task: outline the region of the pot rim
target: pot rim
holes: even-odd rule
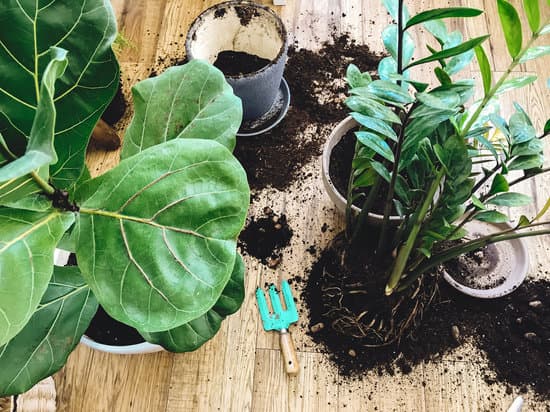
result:
[[[144,342],[136,344],[116,346],[117,345],[110,345],[99,343],[95,341],[86,335],[84,334],[79,342],[93,349],[108,353],[114,354],[127,355],[139,354],[154,353],[165,350],[162,346],[153,344],[148,342]]]
[[[486,289],[478,289],[467,286],[457,281],[445,270],[443,270],[443,277],[451,286],[460,292],[472,297],[484,299],[492,299],[502,297],[511,293],[519,287],[526,279],[529,268],[529,257],[524,239],[518,238],[504,241],[502,242],[509,242],[513,244],[512,250],[515,252],[511,256],[512,262],[516,263],[514,269],[518,266],[518,270],[511,270],[503,283],[492,288]],[[482,224],[499,228],[500,230],[512,229],[514,226],[508,223],[499,223],[479,222],[475,221],[470,224]],[[499,242],[493,244],[498,248]]]
[[[273,17],[277,24],[283,43],[276,57],[271,60],[269,64],[256,71],[239,75],[223,75],[229,79],[236,80],[255,76],[267,70],[277,64],[287,51],[289,42],[286,27],[280,16],[273,10],[269,7],[247,0],[230,0],[212,6],[200,13],[192,22],[188,30],[185,43],[185,47],[186,55],[189,60],[195,59],[191,50],[190,44],[194,41],[192,38],[195,34],[201,21],[204,20],[205,16],[212,13],[221,8],[236,6],[246,6],[261,9]]]
[[[348,116],[335,126],[323,148],[322,161],[322,172],[323,180],[327,192],[332,192],[333,196],[328,195],[334,203],[338,201],[345,206],[347,202],[346,198],[341,194],[335,186],[330,176],[330,158],[333,149],[347,132],[352,128],[360,124],[350,116]],[[396,215],[390,215],[389,220],[395,224],[399,224],[403,221],[403,217]],[[379,221],[383,221],[383,215],[369,212],[368,216],[373,220]],[[355,213],[359,213],[362,210],[358,207],[352,204],[352,209]]]

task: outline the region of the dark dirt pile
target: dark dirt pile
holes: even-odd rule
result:
[[[323,268],[330,258],[325,251],[312,269],[302,295],[310,314],[310,334],[315,342],[323,346],[343,376],[356,377],[368,370],[376,369],[379,374],[388,373],[393,374],[397,368],[404,373],[410,372],[415,365],[437,358],[468,340],[473,342],[488,356],[490,371],[485,371],[485,380],[489,383],[500,381],[524,390],[531,388],[544,398],[550,398],[550,281],[528,281],[510,295],[499,299],[485,300],[471,298],[461,294],[440,280],[438,291],[429,309],[425,312],[420,326],[410,338],[384,348],[365,348],[361,340],[334,334],[326,315],[321,290],[325,282]]]
[[[246,170],[251,188],[258,190],[270,186],[282,191],[301,176],[303,166],[321,153],[322,147],[331,131],[332,126],[346,117],[347,113],[344,103],[347,89],[344,78],[347,67],[350,63],[354,63],[363,71],[374,71],[381,57],[370,51],[368,46],[357,44],[346,35],[334,38],[332,43],[325,43],[319,51],[291,48],[284,76],[289,85],[291,93],[291,105],[287,115],[280,125],[268,133],[255,137],[244,137],[238,138],[235,154]]]
[[[285,247],[289,245],[293,232],[288,223],[285,214],[277,215],[268,207],[264,208],[264,216],[259,218],[251,217],[249,222],[245,228],[241,233],[239,239],[239,245],[245,253],[258,259],[263,263],[272,268],[277,267],[282,258],[281,250]]]
[[[259,56],[237,51],[226,50],[219,53],[214,65],[222,71],[225,75],[232,76],[236,76],[256,72],[269,64],[270,60],[259,57]]]

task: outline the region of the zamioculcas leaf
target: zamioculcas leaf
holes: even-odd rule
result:
[[[540,17],[539,0],[524,0],[523,3],[525,12],[532,32],[535,33],[539,29],[540,23]]]
[[[382,33],[382,39],[385,47],[396,62],[398,59],[398,29],[397,25],[389,25]],[[414,42],[412,38],[409,33],[403,33],[403,41],[402,45],[403,49],[401,53],[402,57],[403,64],[407,64],[411,59],[414,53]]]
[[[489,195],[491,196],[498,193],[507,192],[509,191],[509,185],[506,179],[502,174],[498,173],[499,174],[496,174],[492,182],[491,187],[488,194]]]
[[[511,192],[504,193],[498,194],[492,198],[487,201],[487,203],[492,204],[499,206],[517,207],[529,205],[532,201],[531,197],[523,194]]]
[[[82,278],[77,267],[55,267],[54,272],[49,285],[41,300],[40,304],[25,327],[12,339],[0,349],[0,396],[6,396],[18,394],[28,390],[38,381],[56,372],[65,364],[70,353],[76,347],[97,309],[97,303],[90,290]]]
[[[413,100],[407,91],[393,83],[389,81],[383,80],[375,80],[368,85],[367,89],[374,95],[386,101],[391,103],[402,104],[407,104],[412,102]]]
[[[5,0],[0,3],[0,68],[0,123],[0,128],[12,152],[20,157],[24,152],[34,119],[40,92],[40,82],[50,58],[50,48],[54,46],[68,50],[69,66],[57,84],[54,100],[57,113],[55,128],[55,150],[59,159],[57,163],[50,167],[50,174],[56,187],[67,188],[79,177],[84,166],[85,151],[92,131],[99,118],[114,95],[119,84],[118,67],[111,45],[116,35],[116,21],[110,2],[106,0],[57,1],[17,0]]]
[[[385,7],[388,11],[390,15],[393,19],[397,21],[399,12],[398,11],[398,6],[399,0],[383,0],[383,3]],[[403,5],[403,18],[405,24],[409,18],[409,12],[405,5]]]
[[[347,69],[346,74],[346,79],[349,87],[353,88],[360,87],[364,87],[368,85],[372,80],[372,79],[368,72],[362,73],[356,65],[350,64]]]
[[[384,121],[355,112],[353,112],[349,115],[356,120],[359,124],[372,131],[380,134],[387,137],[392,140],[397,141],[397,136],[394,130]]]
[[[521,63],[524,63],[530,60],[536,59],[543,56],[550,54],[550,46],[537,46],[535,47],[529,48],[522,56],[520,60]]]
[[[203,61],[193,60],[185,65],[169,68],[159,76],[142,81],[132,88],[135,111],[135,115],[125,135],[121,158],[125,159],[151,146],[176,138],[212,139],[233,150],[235,143],[235,136],[242,119],[242,106],[239,98],[234,95],[232,89],[226,81],[221,71]],[[164,114],[161,116],[150,115],[153,111]]]
[[[537,80],[537,75],[528,75],[526,76],[522,76],[508,79],[503,82],[501,86],[497,89],[496,94],[501,94],[510,90],[520,88],[530,84]]]
[[[215,304],[227,283],[234,267],[236,252],[236,239],[244,224],[249,202],[249,190],[245,172],[229,150],[215,141],[196,139],[175,139],[146,150],[121,162],[118,166],[99,177],[84,183],[76,193],[76,200],[81,206],[75,230],[77,260],[84,276],[102,306],[112,317],[147,333],[172,329],[203,315]]]
[[[486,35],[484,36],[478,37],[467,41],[455,47],[445,49],[439,52],[425,58],[417,60],[408,65],[405,69],[409,69],[414,66],[444,59],[458,55],[466,52],[473,49],[481,44],[491,36]]]
[[[445,18],[460,17],[464,18],[469,17],[474,17],[479,15],[483,13],[483,11],[476,9],[471,8],[453,7],[444,8],[429,10],[420,13],[410,18],[405,27],[405,30],[415,25],[428,21],[441,19]]]
[[[230,279],[217,302],[210,310],[200,317],[174,329],[163,332],[148,333],[142,332],[143,337],[149,342],[162,345],[166,349],[172,352],[187,352],[196,350],[215,335],[218,331],[224,318],[236,312],[240,307],[244,298],[244,279],[245,267],[241,257],[238,253],[235,265]]]
[[[534,222],[538,220],[544,216],[548,211],[550,208],[550,198],[548,198],[545,204],[538,213],[533,219],[532,221]]]
[[[485,52],[481,45],[474,48],[475,53],[478,63],[482,77],[484,90],[485,95],[487,95],[491,89],[492,85],[492,73],[489,61]]]
[[[520,156],[514,159],[508,166],[508,170],[525,170],[537,168],[542,166],[544,162],[544,157],[540,154],[536,155]]]
[[[546,134],[550,133],[550,118],[545,124],[544,128],[543,133]]]
[[[522,45],[522,33],[521,22],[518,13],[511,3],[505,0],[497,0],[498,11],[508,50],[512,58],[514,58],[520,53]]]
[[[16,335],[26,324],[36,309],[52,275],[53,269],[53,254],[58,241],[74,221],[74,215],[70,213],[61,213],[57,211],[36,212],[0,207],[0,315],[0,345],[4,344]]]
[[[517,225],[517,228],[525,227],[529,225],[530,223],[529,219],[524,215],[521,215]]]
[[[509,220],[508,216],[500,212],[496,211],[484,211],[475,215],[475,219],[481,221],[493,223],[504,223],[509,221]]]
[[[388,144],[378,136],[372,133],[364,131],[359,131],[355,133],[358,141],[391,162],[394,162],[394,156],[392,151]]]
[[[346,104],[351,110],[362,114],[368,116],[393,123],[401,123],[401,121],[397,115],[393,112],[391,108],[384,105],[372,99],[356,96],[351,96],[346,99]]]
[[[486,210],[486,209],[485,205],[481,202],[481,200],[474,195],[472,195],[471,198],[472,204],[478,209],[482,210]]]
[[[62,76],[67,65],[66,51],[58,48],[51,48],[51,55],[52,59],[44,71],[42,82],[40,88],[40,99],[38,103],[26,150],[24,155],[8,163],[0,168],[0,182],[4,182],[12,179],[16,179],[38,169],[43,166],[53,164],[57,162],[57,156],[54,147],[54,137],[56,113],[53,99],[55,90],[54,86],[57,79]]]

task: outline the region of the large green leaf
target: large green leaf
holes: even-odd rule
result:
[[[240,164],[224,146],[212,140],[188,139],[175,139],[146,150],[121,162],[117,167],[97,178],[84,183],[76,193],[76,198],[81,207],[76,229],[76,254],[83,274],[103,308],[114,318],[144,332],[155,332],[174,328],[201,316],[214,305],[230,277],[236,254],[236,239],[244,224],[249,202],[249,190],[245,173]]]
[[[487,201],[488,204],[493,204],[498,206],[519,207],[529,205],[532,201],[532,197],[519,193],[511,192],[502,193],[498,194]]]
[[[235,143],[235,136],[242,119],[242,106],[239,98],[234,95],[232,89],[225,80],[223,73],[213,66],[203,61],[194,60],[183,66],[169,68],[161,75],[138,83],[132,90],[135,109],[135,115],[126,133],[121,158],[126,158],[154,145],[176,138],[212,139],[233,150]]]
[[[442,8],[429,10],[419,13],[411,18],[406,24],[405,29],[407,29],[415,25],[428,21],[441,19],[445,18],[460,17],[474,17],[479,15],[483,13],[483,11],[476,9],[471,8],[453,7],[446,8]]]
[[[63,48],[68,51],[69,65],[62,78],[58,81],[54,100],[57,112],[55,131],[55,148],[59,161],[50,168],[54,183],[60,187],[69,187],[81,174],[84,163],[85,150],[93,128],[118,87],[118,65],[110,46],[116,35],[116,22],[109,0],[3,0],[0,6],[0,76],[0,129],[12,152],[19,156],[24,152],[34,119],[40,92],[40,85],[47,65],[50,60],[49,51],[52,46]]]
[[[523,2],[525,11],[527,16],[530,27],[533,33],[537,32],[540,25],[540,15],[539,0],[524,0]]]
[[[478,63],[482,77],[485,96],[486,94],[487,96],[492,86],[492,73],[490,64],[487,56],[482,46],[481,45],[474,48],[475,53]]]
[[[409,69],[414,66],[424,64],[430,62],[437,61],[451,57],[459,55],[473,49],[481,44],[491,36],[485,35],[466,41],[458,46],[442,50],[429,56],[415,61],[408,65],[405,69]]]
[[[365,131],[359,131],[355,133],[358,141],[384,158],[390,162],[394,162],[394,155],[391,149],[387,143],[383,139],[377,135],[373,133]]]
[[[38,103],[26,150],[24,155],[10,162],[6,159],[8,163],[0,168],[0,182],[5,182],[9,180],[16,179],[38,169],[43,166],[52,164],[58,161],[54,146],[54,134],[56,113],[53,99],[55,90],[54,86],[56,81],[64,72],[67,65],[66,51],[58,48],[51,48],[51,55],[52,59],[45,70],[40,88],[40,99]],[[3,141],[8,152],[7,143]],[[0,157],[0,166],[3,160]]]
[[[7,396],[25,392],[42,379],[55,373],[65,364],[70,353],[75,348],[97,310],[97,302],[81,276],[77,267],[55,267],[53,275],[47,289],[42,298],[39,306],[32,316],[27,324],[16,336],[0,349],[0,396]]]
[[[522,33],[521,22],[518,13],[512,4],[505,0],[497,0],[498,11],[508,50],[512,58],[514,58],[520,53],[522,45]]]
[[[63,234],[74,221],[74,215],[70,213],[61,213],[57,211],[39,212],[34,212],[0,207],[0,345],[4,344],[16,335],[26,324],[34,312],[47,286],[53,271],[53,256],[55,247]]]
[[[166,349],[172,352],[186,352],[193,351],[197,349],[209,340],[218,332],[222,322],[225,318],[239,309],[244,299],[244,281],[245,267],[241,256],[237,254],[234,268],[229,281],[215,305],[207,312],[203,315],[181,326],[171,330],[163,332],[149,333],[143,332],[142,334],[147,341],[161,345]]]

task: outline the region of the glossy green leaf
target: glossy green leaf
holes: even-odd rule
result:
[[[398,29],[397,25],[389,25],[383,30],[382,35],[383,44],[395,61],[398,61]],[[406,65],[411,59],[414,53],[415,46],[412,37],[407,33],[403,33],[403,44],[402,42],[403,49],[401,52],[403,64]]]
[[[543,154],[544,145],[541,140],[535,138],[528,141],[514,146],[511,153],[512,156],[529,156],[534,155]]]
[[[481,221],[493,223],[504,223],[509,221],[509,220],[508,216],[500,212],[496,211],[484,211],[475,215],[475,219]]]
[[[240,307],[244,299],[244,279],[245,267],[241,257],[237,254],[235,265],[229,281],[215,305],[210,310],[200,317],[174,329],[163,332],[148,333],[142,332],[143,337],[149,342],[161,345],[166,349],[172,352],[187,352],[196,350],[214,336],[218,331],[223,320],[228,316],[236,312]]]
[[[539,0],[523,0],[523,4],[526,15],[532,32],[535,33],[539,29],[540,23],[540,15]]]
[[[459,103],[459,99],[457,94],[450,90],[445,92],[419,93],[416,94],[416,98],[422,103],[430,108],[440,110],[450,110],[456,107]],[[416,112],[416,117],[418,114]]]
[[[371,93],[380,98],[391,103],[402,104],[408,104],[414,101],[408,92],[401,87],[389,81],[383,80],[375,80],[368,85],[367,88]]]
[[[22,202],[26,202],[25,198],[30,197],[37,196],[43,192],[43,189],[39,186],[31,175],[26,175],[21,177],[9,180],[0,184],[0,206],[14,206]],[[46,181],[48,178],[48,167],[46,166],[39,169],[36,174]]]
[[[354,119],[361,125],[367,129],[374,132],[378,133],[381,135],[385,136],[394,141],[397,141],[397,137],[396,133],[388,123],[378,119],[355,112],[353,112],[349,115]]]
[[[477,209],[482,210],[486,210],[486,209],[485,205],[481,202],[481,200],[474,195],[472,195],[471,198],[472,203]]]
[[[452,84],[452,80],[448,73],[446,71],[439,67],[435,67],[434,72],[434,73],[442,85],[447,85]]]
[[[515,145],[526,142],[536,138],[536,130],[533,126],[529,118],[523,110],[521,110],[513,114],[510,118],[509,125],[509,129],[513,145]]]
[[[508,192],[499,194],[491,198],[486,202],[489,204],[493,204],[498,206],[519,207],[529,205],[532,201],[531,197],[523,194],[512,192]]]
[[[383,164],[377,161],[372,161],[371,164],[373,168],[385,181],[389,183],[391,179],[391,174],[386,168]]]
[[[4,165],[0,169],[0,182],[5,182],[12,179],[16,179],[25,175],[44,166],[56,163],[58,161],[54,146],[54,139],[56,112],[53,99],[55,91],[55,82],[64,72],[67,65],[66,51],[58,48],[51,48],[51,55],[52,59],[44,71],[42,82],[40,88],[40,99],[38,103],[26,150],[24,155]]]
[[[550,54],[550,46],[537,46],[527,49],[527,51],[522,56],[520,60],[521,63],[524,63],[530,60],[536,59],[543,56],[548,55]]]
[[[358,96],[351,96],[346,99],[346,105],[353,111],[361,113],[361,114],[389,122],[394,123],[400,123],[401,121],[397,115],[388,107],[374,100]]]
[[[398,4],[399,0],[383,0],[383,3],[386,9],[392,18],[396,21],[398,20],[399,11],[398,6]],[[404,22],[405,24],[408,20],[410,16],[409,12],[406,6],[404,4],[403,7],[403,14]]]
[[[175,139],[146,150],[121,162],[117,167],[98,177],[83,184],[76,194],[76,200],[81,206],[76,230],[76,253],[82,273],[102,306],[113,318],[146,332],[155,332],[175,328],[202,315],[214,305],[228,281],[234,265],[236,253],[236,239],[244,224],[249,202],[249,191],[245,171],[227,148],[212,140],[190,139]]]
[[[364,131],[359,131],[355,133],[355,134],[359,142],[366,146],[384,158],[391,162],[395,161],[393,153],[391,149],[387,143],[381,138],[377,135],[370,132]]]
[[[493,179],[490,189],[488,193],[490,196],[494,195],[498,193],[507,192],[509,191],[509,186],[508,182],[505,177],[501,174],[497,173]]]
[[[415,61],[408,65],[405,69],[410,69],[411,67],[423,64],[430,62],[437,61],[458,55],[466,52],[473,49],[481,44],[491,36],[487,35],[479,37],[466,41],[458,46],[443,50],[425,58],[420,59]]]
[[[74,215],[70,213],[61,213],[57,211],[36,212],[0,207],[0,345],[4,344],[16,335],[26,324],[36,309],[52,275],[54,250],[62,235],[74,221]]]
[[[405,27],[405,30],[415,25],[429,21],[447,18],[460,17],[464,18],[469,17],[474,17],[479,15],[483,13],[483,11],[476,9],[471,8],[453,7],[446,8],[442,8],[429,10],[421,12],[410,18]]]
[[[36,113],[40,91],[40,85],[50,58],[50,48],[54,46],[67,50],[69,62],[67,69],[57,84],[54,100],[57,113],[55,127],[55,150],[59,159],[57,163],[50,167],[50,174],[56,187],[69,188],[80,175],[84,166],[85,151],[92,131],[99,118],[114,95],[118,86],[118,65],[110,47],[116,35],[116,21],[110,2],[106,0],[55,1],[17,0],[3,0],[0,6],[0,68],[0,128],[12,152],[19,156],[24,153]]]
[[[534,222],[539,220],[540,219],[547,213],[550,208],[550,199],[549,197],[544,205],[533,219],[532,221]]]
[[[508,166],[508,170],[526,170],[531,169],[538,168],[542,166],[544,162],[544,156],[540,155],[520,156],[514,159]]]
[[[488,94],[492,87],[492,72],[490,64],[487,56],[482,46],[478,46],[474,48],[474,49],[482,77],[483,84],[485,96]]]
[[[28,390],[39,381],[56,372],[65,364],[70,353],[75,348],[97,310],[97,302],[81,276],[77,267],[55,267],[53,275],[47,289],[42,298],[40,304],[25,327],[12,339],[0,349],[0,396],[5,396],[19,394]]]
[[[518,13],[512,4],[505,0],[497,0],[498,11],[508,50],[512,58],[514,58],[520,53],[522,45],[522,33],[521,22]]]
[[[549,134],[550,132],[550,118],[545,124],[543,131],[544,134]]]
[[[516,227],[517,228],[525,227],[529,225],[530,225],[531,222],[529,220],[525,215],[521,215],[523,216],[520,216],[518,223]]]
[[[377,72],[381,80],[391,80],[393,76],[397,75],[397,64],[393,57],[389,56],[384,58],[379,62]]]
[[[359,87],[364,87],[368,85],[372,80],[372,79],[368,72],[362,73],[356,65],[350,64],[347,69],[346,74],[346,80],[350,88],[354,88]]]
[[[242,106],[239,98],[234,95],[232,89],[226,81],[221,71],[204,61],[194,60],[184,65],[170,68],[159,76],[142,81],[132,88],[135,111],[135,115],[125,135],[121,158],[125,159],[151,146],[176,138],[210,139],[219,142],[232,151],[236,143],[235,136],[242,119]]]
[[[509,78],[503,82],[501,86],[497,89],[496,94],[501,94],[510,90],[521,88],[534,82],[538,79],[536,75],[528,75],[526,76],[522,76],[511,78]]]
[[[441,20],[431,20],[425,22],[424,25],[427,31],[433,35],[442,47],[449,39],[449,34],[445,23]]]

